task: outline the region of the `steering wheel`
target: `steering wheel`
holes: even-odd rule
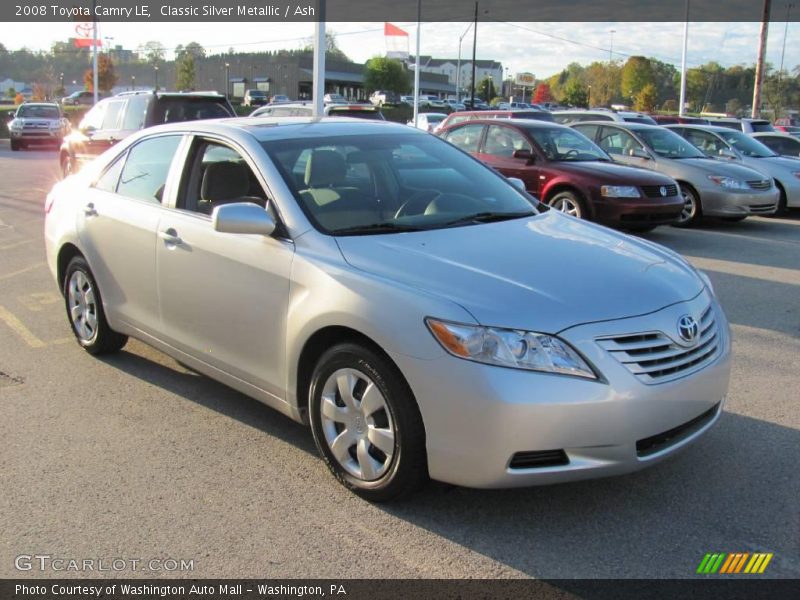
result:
[[[576,158],[579,154],[579,152],[577,149],[573,148],[571,149],[570,149],[564,153],[564,157],[575,156]]]
[[[435,190],[423,190],[413,194],[410,198],[403,203],[395,213],[394,218],[397,219],[409,215],[415,215],[424,213],[425,209],[435,200],[443,194]]]

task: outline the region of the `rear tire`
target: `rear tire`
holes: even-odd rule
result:
[[[386,359],[367,347],[352,343],[344,343],[332,347],[321,356],[313,372],[309,393],[309,414],[313,436],[319,452],[332,473],[345,487],[367,500],[375,502],[387,501],[409,494],[423,485],[428,479],[424,424],[412,392],[397,368]]]
[[[20,142],[16,140],[11,140],[10,143],[10,147],[11,151],[19,151],[21,146],[20,147]]]
[[[690,186],[681,182],[680,187],[680,191],[684,199],[684,206],[677,221],[672,225],[676,227],[689,227],[697,223],[702,216],[702,207],[699,194]]]
[[[104,312],[99,289],[86,260],[81,256],[76,256],[69,263],[66,270],[63,289],[68,320],[78,343],[90,354],[97,355],[116,352],[126,344],[128,337],[112,330],[108,324]]]

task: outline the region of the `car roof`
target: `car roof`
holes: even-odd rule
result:
[[[203,132],[235,136],[241,134],[252,136],[260,142],[315,137],[368,134],[373,135],[409,134],[414,135],[428,135],[426,132],[397,123],[373,120],[362,120],[344,117],[232,117],[220,119],[180,122],[162,125],[142,130],[154,133],[176,132],[180,133]]]
[[[713,125],[699,124],[687,123],[685,124],[673,124],[662,126],[665,128],[671,129],[680,128],[684,128],[695,129],[718,133],[727,133],[738,131],[727,127],[717,126]],[[739,133],[743,133],[740,130]]]
[[[554,128],[569,129],[571,127],[550,121],[546,121],[531,119],[516,119],[504,118],[500,119],[496,118],[479,118],[467,121],[463,121],[450,125],[454,129],[461,126],[480,124],[504,124],[527,129],[535,129]],[[492,112],[490,111],[479,111],[482,112]]]
[[[639,123],[622,121],[584,121],[576,123],[572,123],[567,126],[572,127],[585,125],[608,126],[621,128],[633,131],[644,130],[662,130],[670,127],[671,126],[653,125],[643,123]]]
[[[795,135],[781,131],[775,131],[771,132],[756,132],[749,135],[752,137],[777,137],[789,139],[800,142],[800,138]]]
[[[19,107],[24,107],[37,106],[54,107],[59,108],[60,105],[56,103],[40,102],[26,102],[24,103],[19,105]]]

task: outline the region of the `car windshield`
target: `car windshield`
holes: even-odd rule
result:
[[[751,121],[752,132],[771,132],[776,131],[772,125],[769,121]]]
[[[763,158],[775,156],[777,155],[763,144],[755,139],[743,133],[732,131],[719,132],[720,137],[728,144],[733,147],[745,157],[758,158]]]
[[[372,135],[329,137],[306,137],[298,139],[269,141],[262,144],[302,208],[317,229],[333,235],[357,235],[438,229],[536,215],[533,200],[498,174],[448,143],[434,136],[409,134]]]
[[[701,158],[706,158],[706,155],[682,137],[670,130],[653,127],[646,129],[636,129],[635,132],[650,149],[659,156],[674,159]]]
[[[528,128],[528,132],[548,159],[552,161],[611,161],[610,157],[604,151],[585,136],[571,129],[557,128],[532,128]]]
[[[249,90],[248,92],[251,97],[264,97],[265,95],[264,91],[258,90]]]
[[[27,106],[23,105],[18,109],[17,118],[31,118],[54,119],[60,119],[60,114],[58,108],[53,106],[39,106],[31,105]]]

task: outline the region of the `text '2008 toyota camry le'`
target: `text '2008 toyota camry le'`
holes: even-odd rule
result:
[[[320,453],[340,482],[368,500],[386,500],[416,488],[429,478],[479,489],[544,484],[630,472],[656,462],[701,436],[719,417],[729,381],[730,339],[728,324],[708,279],[671,250],[546,209],[505,178],[441,139],[400,125],[342,119],[229,119],[158,126],[125,140],[79,173],[57,184],[45,201],[48,264],[65,298],[68,319],[79,344],[94,355],[117,350],[132,336],[310,426]]]

